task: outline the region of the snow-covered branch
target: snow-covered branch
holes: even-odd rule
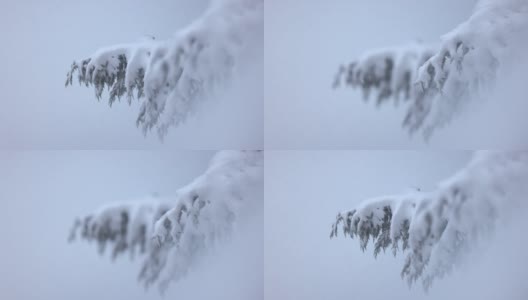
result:
[[[444,125],[470,100],[489,90],[496,78],[500,66],[509,64],[514,54],[526,50],[516,48],[519,40],[523,40],[528,34],[528,0],[513,0],[495,1],[480,1],[469,19],[442,37],[441,48],[419,68],[415,84],[416,100],[420,99],[424,111],[411,120],[412,130],[422,128],[425,136],[429,137],[435,129]]]
[[[102,251],[108,243],[114,245],[113,257],[128,250],[133,252],[137,245],[145,255],[139,277],[146,287],[158,282],[161,291],[165,291],[170,282],[181,279],[204,253],[213,249],[218,242],[225,241],[242,222],[240,220],[251,214],[263,200],[263,155],[261,151],[223,151],[215,155],[205,173],[177,191],[175,196],[161,202],[158,197],[146,203],[134,203],[110,205],[100,209],[95,213],[77,220],[72,231],[72,238],[80,231],[82,239],[95,240]]]
[[[103,254],[107,246],[112,247],[112,258],[114,259],[120,255],[128,251],[133,257],[138,248],[140,254],[144,254],[147,250],[150,237],[148,233],[152,232],[155,222],[171,208],[171,203],[156,196],[151,196],[136,202],[116,203],[107,205],[100,208],[96,211],[81,218],[76,219],[70,234],[69,241],[73,242],[80,234],[79,238],[89,241],[96,241],[100,253]]]
[[[185,275],[194,262],[205,250],[213,247],[217,241],[221,241],[230,235],[237,223],[238,219],[242,218],[262,200],[263,190],[263,154],[259,151],[228,151],[217,154],[207,171],[187,186],[178,191],[176,197],[177,201],[175,206],[165,214],[156,222],[153,234],[153,247],[140,272],[140,279],[144,281],[146,286],[158,280],[163,291],[172,280],[178,280]]]
[[[334,82],[334,88],[339,87],[343,83],[353,88],[359,88],[362,90],[364,99],[368,100],[372,93],[375,93],[374,97],[377,105],[392,99],[398,102],[401,97],[405,100],[411,99],[411,90],[413,82],[419,67],[428,59],[433,55],[434,47],[424,45],[417,43],[413,43],[407,45],[370,51],[364,54],[349,64],[340,66]]]
[[[500,67],[511,63],[514,56],[526,50],[516,48],[528,35],[528,0],[506,0],[502,1],[480,0],[470,18],[442,37],[439,47],[404,47],[375,50],[352,62],[349,67],[340,67],[338,78],[345,76],[347,84],[355,88],[360,87],[367,99],[372,89],[378,90],[377,105],[391,98],[397,101],[402,92],[405,99],[412,100],[402,124],[411,134],[420,131],[426,139],[430,138],[434,131],[448,123],[464,106],[467,102],[488,90],[493,83]]]
[[[99,50],[89,57],[73,63],[67,75],[66,86],[73,84],[76,72],[79,83],[94,87],[97,99],[101,99],[105,86],[109,91],[109,105],[126,95],[129,103],[135,97],[142,101],[136,123],[145,133],[155,127],[161,139],[166,134],[169,126],[177,126],[186,119],[200,101],[207,97],[217,86],[228,82],[243,53],[248,50],[253,39],[257,37],[263,28],[263,0],[224,0],[214,1],[202,16],[187,27],[179,31],[172,37],[164,41],[144,40],[134,43],[106,47]]]
[[[332,227],[330,237],[336,237],[340,227],[346,237],[359,238],[361,250],[365,250],[370,239],[374,245],[374,255],[391,246],[395,256],[399,248],[408,253],[401,274],[402,278],[406,279],[410,285],[420,278],[425,289],[428,289],[436,278],[440,278],[449,273],[460,261],[464,254],[469,252],[476,243],[492,233],[498,222],[507,219],[515,209],[520,207],[528,191],[528,152],[484,152],[477,152],[468,165],[451,177],[440,183],[436,189],[430,192],[418,191],[402,195],[380,197],[364,201],[361,205],[350,211],[339,213]]]

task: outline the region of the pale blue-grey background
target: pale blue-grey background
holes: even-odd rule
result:
[[[94,53],[98,48],[110,45],[133,42],[150,35],[160,39],[168,38],[195,19],[207,8],[208,0],[159,0],[153,1],[131,0],[102,1],[32,0],[1,0],[0,5],[0,25],[2,69],[0,76],[0,87],[2,91],[0,115],[0,147],[14,149],[128,149],[163,148],[200,150],[234,148],[258,149],[263,147],[262,98],[263,57],[256,58],[253,65],[244,68],[230,86],[210,99],[179,128],[171,128],[164,144],[160,143],[154,131],[145,138],[135,125],[140,104],[136,101],[129,107],[125,99],[109,108],[105,96],[99,104],[94,95],[93,89],[75,84],[69,88],[64,87],[67,72],[74,59],[82,59]]]
[[[528,274],[526,267],[528,238],[523,232],[527,225],[526,209],[499,226],[491,243],[482,243],[481,247],[471,253],[469,259],[450,276],[435,282],[428,295],[423,292],[419,283],[410,290],[400,276],[404,256],[400,254],[395,258],[390,250],[374,259],[371,244],[364,253],[360,249],[358,241],[343,237],[340,231],[338,239],[329,239],[330,229],[337,213],[353,209],[363,200],[377,196],[406,193],[411,189],[432,190],[438,181],[446,178],[465,165],[470,156],[470,152],[446,151],[437,152],[401,151],[268,151],[266,155],[265,182],[265,263],[264,274],[266,299],[280,300],[293,299],[313,300],[326,299],[361,299],[376,300],[399,299],[415,300],[422,299],[435,300],[502,299],[523,300],[528,294],[525,278]]]
[[[99,257],[96,245],[83,242],[68,244],[67,238],[75,217],[84,215],[112,202],[137,201],[153,193],[170,197],[179,188],[204,172],[212,153],[208,151],[179,152],[159,151],[74,151],[0,152],[0,200],[3,207],[0,211],[0,235],[2,239],[0,250],[0,299],[32,300],[67,299],[91,300],[140,299],[162,299],[156,288],[145,291],[136,281],[141,266],[140,261],[130,261],[127,254],[112,263],[108,253]],[[196,264],[186,278],[170,286],[165,299],[261,299],[263,292],[263,230],[262,211],[245,228],[236,234],[232,240],[219,246]]]
[[[403,45],[419,40],[428,43],[439,43],[441,36],[454,28],[469,17],[476,0],[386,0],[360,1],[339,0],[319,1],[293,1],[267,0],[265,10],[266,21],[265,26],[265,134],[266,148],[279,150],[288,149],[418,149],[515,149],[528,147],[528,139],[524,129],[528,126],[526,118],[528,103],[525,96],[528,90],[523,80],[528,61],[519,61],[515,71],[509,70],[509,78],[501,76],[495,93],[485,93],[448,125],[436,132],[428,144],[419,135],[412,138],[400,127],[406,110],[403,105],[396,109],[390,102],[378,110],[373,102],[365,103],[360,92],[348,88],[332,89],[332,84],[339,65],[350,62],[366,51],[383,47]]]

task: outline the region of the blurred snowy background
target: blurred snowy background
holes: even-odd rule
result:
[[[163,299],[155,287],[147,291],[136,282],[140,266],[139,261],[129,261],[128,254],[112,263],[109,252],[99,257],[96,245],[80,241],[68,245],[67,238],[75,217],[85,215],[107,203],[139,200],[154,193],[171,196],[179,188],[204,172],[213,153],[208,151],[181,152],[145,151],[108,151],[46,152],[0,152],[0,198],[4,207],[0,212],[0,233],[3,238],[0,254],[0,299],[77,299],[81,300],[148,299]],[[170,286],[164,299],[261,299],[263,292],[263,216],[248,222],[246,227],[235,235],[230,242],[220,246],[192,270],[186,278]]]
[[[0,4],[0,32],[2,39],[0,50],[4,71],[0,76],[0,88],[3,92],[3,107],[0,111],[0,148],[27,149],[117,149],[171,148],[186,149],[261,149],[263,141],[262,115],[263,95],[263,54],[255,58],[254,63],[237,73],[231,85],[205,104],[180,128],[171,128],[164,144],[160,143],[156,134],[152,132],[145,138],[135,124],[140,106],[136,100],[130,107],[124,99],[110,108],[106,100],[97,103],[93,89],[76,85],[65,88],[66,75],[73,61],[89,56],[101,47],[122,43],[134,42],[152,35],[159,39],[168,38],[195,19],[205,10],[209,0],[163,0],[151,2],[136,0],[98,1],[32,0],[2,0]]]
[[[438,43],[442,35],[450,31],[470,16],[476,0],[439,0],[431,1],[409,0],[394,1],[390,0],[358,1],[337,0],[325,1],[289,1],[267,0],[265,11],[265,94],[265,136],[267,149],[414,149],[418,148],[449,149],[513,149],[528,146],[528,137],[525,132],[528,122],[525,116],[528,111],[526,96],[528,88],[524,82],[524,74],[528,61],[519,61],[500,78],[494,91],[485,95],[444,128],[437,130],[428,144],[419,135],[412,138],[400,127],[407,108],[403,106],[396,108],[390,103],[378,109],[372,101],[365,103],[359,90],[348,88],[332,89],[332,82],[340,64],[348,63],[367,51],[385,47],[403,45],[416,41],[428,43]]]
[[[526,267],[528,239],[523,233],[528,224],[525,210],[504,226],[497,229],[496,236],[491,243],[477,252],[450,276],[436,281],[427,296],[418,284],[409,290],[406,283],[399,277],[404,257],[400,254],[395,258],[390,251],[381,254],[374,260],[371,244],[365,252],[361,252],[358,241],[343,237],[340,233],[337,239],[329,239],[331,225],[337,213],[354,208],[363,200],[377,196],[396,194],[418,188],[426,191],[431,190],[438,181],[446,178],[465,165],[470,157],[470,152],[365,151],[268,151],[266,155],[265,182],[265,252],[264,282],[266,299],[373,299],[427,299],[431,300],[452,299],[526,299],[528,288],[524,282],[528,272]]]

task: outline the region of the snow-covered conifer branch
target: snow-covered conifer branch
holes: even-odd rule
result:
[[[263,169],[263,154],[259,151],[226,151],[217,155],[206,172],[191,183],[177,192],[176,198],[177,204],[157,221],[154,228],[152,249],[144,263],[140,275],[146,286],[158,280],[162,292],[171,281],[178,280],[187,273],[188,269],[194,264],[194,260],[217,243],[230,235],[239,220],[262,199]]]
[[[113,244],[113,258],[128,250],[133,253],[136,247],[140,247],[140,253],[145,254],[138,279],[147,287],[154,283],[158,283],[160,290],[165,291],[170,282],[180,280],[204,254],[213,249],[218,242],[224,241],[241,225],[243,219],[254,211],[262,201],[263,190],[263,153],[259,151],[221,151],[214,157],[205,173],[177,191],[174,197],[166,198],[166,202],[156,198],[144,203],[130,203],[105,206],[96,212],[76,221],[72,230],[71,241],[80,230],[80,237],[89,241],[95,240],[102,251],[107,244]]]
[[[424,45],[417,43],[407,45],[369,51],[347,65],[340,66],[334,82],[334,88],[338,88],[342,83],[353,88],[359,88],[362,90],[364,99],[368,100],[372,93],[375,93],[376,104],[379,105],[389,100],[393,99],[397,101],[401,98],[408,101],[411,97],[411,90],[416,73],[419,67],[434,54],[434,47]]]
[[[491,234],[499,221],[504,221],[523,202],[528,190],[528,152],[489,152],[483,151],[477,153],[467,166],[448,179],[440,183],[436,189],[430,192],[414,192],[402,195],[380,197],[364,201],[361,205],[350,211],[339,213],[332,227],[330,237],[336,237],[340,228],[345,236],[359,239],[361,249],[366,250],[369,240],[373,241],[375,257],[390,246],[395,256],[399,248],[408,253],[400,275],[410,285],[420,278],[426,291],[436,278],[440,278],[452,271],[453,267],[459,264],[463,255],[469,252],[475,244]]]
[[[346,83],[355,88],[360,87],[367,99],[372,89],[377,90],[377,105],[391,98],[397,101],[400,94],[412,101],[401,125],[412,134],[419,130],[426,139],[430,138],[434,131],[451,121],[454,115],[460,111],[468,101],[479,96],[483,92],[488,91],[494,81],[500,66],[510,63],[515,54],[525,50],[515,48],[528,34],[528,0],[506,0],[502,1],[480,0],[470,18],[442,37],[439,47],[416,49],[412,47],[391,48],[369,52],[346,67],[340,67],[338,78],[345,77]],[[398,59],[409,55],[415,58],[408,60]]]
[[[134,202],[109,204],[100,208],[96,211],[81,218],[77,218],[71,231],[69,239],[70,242],[74,241],[78,235],[80,239],[96,242],[101,254],[104,252],[107,246],[112,247],[112,259],[128,251],[133,257],[138,248],[140,254],[145,253],[150,239],[149,234],[153,229],[155,222],[171,208],[170,202],[161,199],[155,196],[150,196],[140,201]]]
[[[105,88],[109,90],[109,105],[126,95],[129,103],[135,97],[142,101],[136,123],[145,133],[155,127],[161,139],[166,134],[169,126],[178,126],[192,112],[196,105],[215,89],[219,85],[227,83],[238,63],[243,52],[251,48],[250,43],[263,29],[263,0],[224,0],[214,1],[202,16],[167,40],[145,40],[133,43],[102,48],[89,57],[73,63],[67,75],[66,86],[73,84],[76,72],[79,83],[94,87],[96,98],[100,99]]]

